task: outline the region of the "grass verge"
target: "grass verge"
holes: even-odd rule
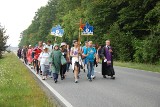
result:
[[[119,66],[124,67],[137,69],[149,71],[155,72],[159,72],[160,74],[160,65],[156,65],[146,64],[138,63],[126,62],[122,62],[114,61],[114,66]]]
[[[52,102],[49,99],[45,94],[40,87],[36,82],[31,74],[32,73],[29,73],[27,68],[13,53],[8,53],[10,54],[6,54],[3,59],[0,59],[0,107],[56,107],[56,105]]]

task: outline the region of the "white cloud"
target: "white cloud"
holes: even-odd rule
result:
[[[3,27],[4,25],[7,30],[7,36],[8,34],[10,38],[9,39],[7,42],[7,44],[11,44],[11,46],[18,46],[20,33],[24,30],[30,25],[33,18],[37,9],[41,7],[41,6],[45,6],[47,4],[48,0],[0,0],[0,22]]]

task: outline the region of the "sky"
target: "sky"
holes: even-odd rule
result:
[[[0,22],[2,26],[4,26],[7,31],[6,32],[7,35],[9,35],[9,38],[7,42],[7,45],[10,45],[14,47],[17,47],[19,43],[20,38],[20,34],[23,30],[27,29],[29,25],[30,25],[32,21],[34,16],[35,16],[35,12],[42,6],[45,6],[47,4],[48,0],[0,0]]]

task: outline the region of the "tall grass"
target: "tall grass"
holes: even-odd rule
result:
[[[0,59],[0,107],[56,107],[53,102],[52,103],[49,99],[38,85],[31,74],[32,73],[29,73],[27,68],[22,63],[13,53],[9,53],[5,55],[3,59]]]

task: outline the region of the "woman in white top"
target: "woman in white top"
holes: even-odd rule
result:
[[[48,49],[45,45],[43,48],[43,50],[40,55],[39,57],[40,65],[42,73],[43,78],[42,76],[43,81],[44,80],[47,79],[47,75],[49,70],[49,58],[50,54],[48,53]]]
[[[70,55],[72,58],[72,68],[74,71],[75,83],[78,83],[78,79],[79,67],[79,57],[80,49],[78,47],[78,42],[76,41],[74,41],[74,47],[71,48]]]

